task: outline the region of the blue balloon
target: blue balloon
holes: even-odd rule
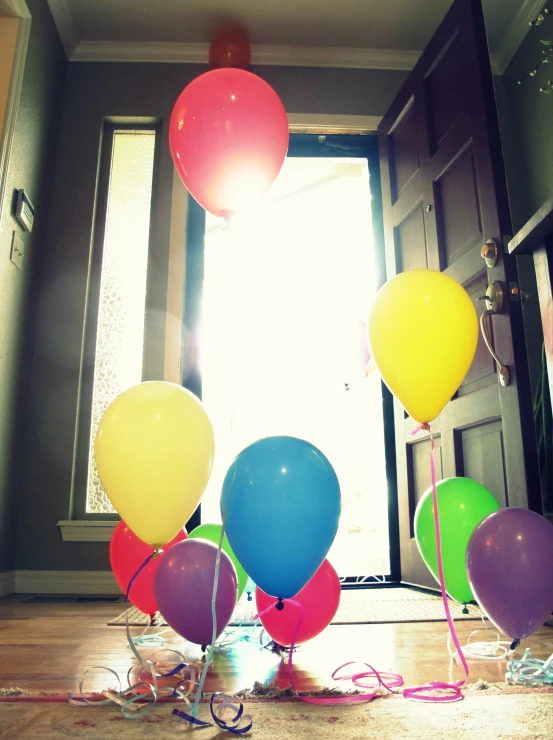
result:
[[[253,581],[266,593],[277,598],[292,598],[302,589],[321,565],[336,536],[341,510],[341,499],[339,483],[334,469],[323,453],[307,441],[287,436],[263,438],[244,449],[235,459],[225,476],[221,500],[221,512],[227,536],[235,555]]]

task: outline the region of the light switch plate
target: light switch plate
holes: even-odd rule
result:
[[[10,258],[12,262],[18,269],[22,270],[22,262],[24,254],[24,243],[20,236],[13,230]]]

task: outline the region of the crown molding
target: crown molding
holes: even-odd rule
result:
[[[46,0],[52,15],[69,61],[91,62],[208,64],[209,43],[137,42],[91,41],[81,40],[73,20],[68,0]],[[411,71],[422,52],[386,49],[259,45],[251,46],[253,63],[260,66],[283,66],[398,70]],[[542,10],[545,0],[523,0],[518,12],[511,21],[496,53],[491,56],[492,73],[502,75],[530,28],[529,24]],[[0,4],[13,8],[20,17],[30,17],[24,0],[0,0]]]
[[[253,44],[251,48],[254,65],[269,66],[325,67],[344,68],[406,70],[412,70],[421,52],[395,50],[328,47],[277,46]],[[90,62],[129,62],[207,64],[209,55],[209,44],[157,42],[144,43],[130,42],[80,41],[70,58],[71,61]]]
[[[70,61],[80,42],[79,34],[74,23],[71,11],[68,4],[67,0],[47,0],[48,7],[58,31],[59,36],[66,53],[67,57]]]
[[[538,16],[545,4],[545,0],[523,0],[518,12],[511,21],[498,47],[495,57],[497,69],[496,74],[503,74],[507,68],[513,57],[530,29],[530,22]]]

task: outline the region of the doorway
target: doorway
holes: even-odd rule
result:
[[[326,455],[336,470],[342,490],[342,516],[337,538],[328,556],[343,581],[353,583],[390,580],[394,556],[389,553],[397,518],[389,491],[389,463],[385,447],[385,405],[382,383],[375,372],[370,372],[365,324],[377,289],[383,281],[379,172],[375,137],[292,135],[288,157],[261,210],[235,218],[229,227],[205,213],[203,283],[198,330],[198,367],[202,399],[216,431],[216,456],[214,470],[201,503],[202,522],[220,522],[219,499],[225,472],[238,452],[264,436],[289,435],[307,439]]]

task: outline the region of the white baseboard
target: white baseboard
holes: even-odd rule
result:
[[[122,593],[111,571],[54,571],[16,570],[15,575],[15,593],[44,594],[105,595]]]
[[[0,572],[0,598],[13,594],[15,591],[15,571],[9,571],[7,572]]]

